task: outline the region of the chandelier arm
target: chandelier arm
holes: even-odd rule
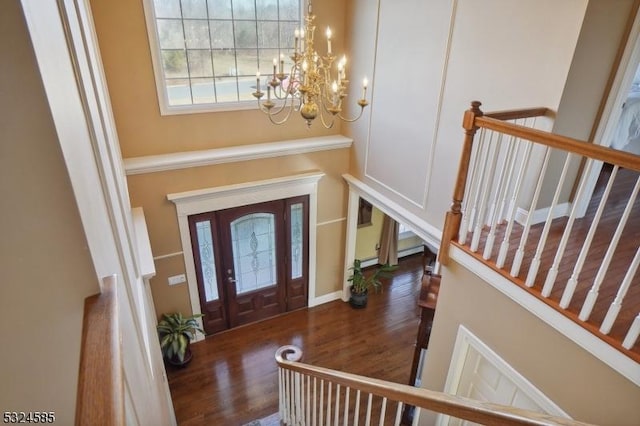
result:
[[[331,122],[329,123],[326,122],[325,119],[322,109],[319,115],[321,120],[322,125],[327,129],[331,129],[333,126],[335,122],[335,116],[331,116]]]
[[[278,107],[272,112],[272,108],[266,108],[260,104],[260,101],[258,101],[261,110],[265,113],[271,115],[279,115],[287,106],[289,102],[287,97],[280,99],[276,99],[279,100],[283,100],[282,104]],[[294,103],[295,99],[292,95],[291,102],[291,104],[289,108],[294,108]],[[289,116],[288,114],[287,117]]]
[[[343,121],[346,122],[354,122],[358,120],[363,114],[364,108],[366,107],[362,106],[359,113],[356,117],[352,118],[348,118],[344,117],[340,114],[336,115]]]
[[[272,123],[278,125],[284,124],[289,118],[290,115],[293,108],[289,108],[286,115],[284,116],[282,120],[275,120],[274,117],[278,115],[281,111],[282,112],[283,108],[280,109],[280,110],[274,113],[271,113],[271,112],[267,110],[263,110],[263,111],[268,117],[271,122]]]

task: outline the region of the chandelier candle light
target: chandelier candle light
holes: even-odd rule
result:
[[[315,16],[312,12],[311,0],[309,2],[304,28],[294,31],[294,51],[291,57],[293,64],[289,73],[284,74],[284,55],[273,59],[273,75],[267,82],[266,100],[262,100],[265,94],[261,89],[261,76],[259,70],[256,74],[257,90],[252,94],[257,100],[260,108],[274,124],[283,124],[289,119],[292,111],[299,111],[309,128],[315,118],[319,116],[324,127],[331,128],[337,118],[343,121],[352,122],[360,118],[367,104],[366,95],[368,81],[366,76],[363,81],[362,98],[356,102],[361,107],[358,115],[354,118],[346,118],[341,115],[343,99],[347,97],[347,90],[349,82],[346,78],[346,56],[344,56],[334,65],[336,58],[332,52],[332,32],[330,28],[326,29],[327,47],[327,54],[321,57],[314,49]]]

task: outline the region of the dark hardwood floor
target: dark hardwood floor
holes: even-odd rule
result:
[[[573,298],[567,310],[560,309],[559,303],[568,280],[572,273],[581,248],[603,194],[611,169],[605,165],[601,174],[592,199],[585,217],[575,221],[565,253],[560,264],[557,279],[549,298],[540,296],[547,273],[555,258],[558,245],[567,223],[566,216],[553,220],[548,238],[541,257],[541,264],[533,288],[527,288],[524,283],[543,228],[543,223],[532,227],[525,248],[525,256],[518,279],[510,277],[509,273],[522,231],[522,226],[516,225],[510,239],[511,244],[504,270],[499,270],[494,264],[499,245],[503,238],[504,227],[499,228],[491,261],[481,260],[488,229],[483,230],[480,247],[476,253],[471,252],[468,245],[458,245],[505,276],[581,325],[578,315],[600,266],[638,176],[637,172],[623,169],[619,170],[591,246]],[[591,316],[585,328],[637,361],[640,361],[640,341],[630,350],[623,349],[621,344],[633,320],[640,312],[640,274],[636,274],[623,302],[622,309],[609,335],[600,334],[599,329],[610,305],[614,299],[638,246],[640,235],[640,196],[635,202],[621,239],[614,253],[612,263],[607,271]],[[467,243],[472,239],[469,235]]]
[[[408,383],[419,317],[419,311],[416,304],[422,275],[422,255],[414,255],[402,260],[392,279],[385,282],[382,293],[370,294],[368,306],[361,310],[354,310],[347,303],[336,301],[312,308],[303,309],[208,337],[203,341],[192,345],[194,359],[187,367],[179,369],[168,366],[167,372],[178,425],[241,425],[277,412],[277,369],[274,356],[278,347],[289,344],[298,345],[304,353],[301,362],[400,383]]]

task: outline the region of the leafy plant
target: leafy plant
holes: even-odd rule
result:
[[[352,283],[351,290],[353,294],[362,294],[366,292],[369,287],[373,287],[377,292],[382,286],[381,278],[388,278],[392,276],[391,272],[397,269],[397,266],[393,266],[388,264],[382,265],[378,267],[371,273],[365,274],[361,265],[361,260],[355,258],[353,265],[349,270],[352,270],[352,275],[347,279]]]
[[[163,314],[163,317],[157,326],[160,340],[160,345],[162,352],[166,359],[171,360],[177,358],[183,364],[190,339],[195,338],[196,332],[205,333],[199,326],[197,319],[203,316],[203,314],[197,314],[189,317],[185,317],[180,313],[172,313],[170,314]]]

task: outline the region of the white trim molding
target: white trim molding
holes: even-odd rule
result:
[[[173,202],[176,206],[177,216],[181,239],[187,282],[192,310],[192,314],[200,314],[201,310],[188,221],[189,215],[236,207],[304,195],[309,195],[309,273],[308,306],[314,306],[319,304],[315,295],[316,289],[316,256],[317,198],[318,182],[325,174],[317,171],[278,178],[210,188],[171,194],[167,194],[167,199]]]
[[[340,300],[343,296],[343,292],[342,291],[338,291],[317,297],[309,301],[309,307],[313,307],[316,306],[336,300]]]
[[[548,305],[522,289],[497,272],[487,267],[483,263],[456,246],[452,245],[450,249],[450,257],[493,287],[556,330],[640,387],[640,364],[628,357]]]
[[[127,175],[141,174],[228,163],[277,157],[329,150],[350,148],[354,140],[343,135],[330,135],[332,136],[316,137],[263,143],[202,150],[136,157],[124,159],[124,166]]]
[[[550,211],[550,207],[546,207],[544,208],[533,210],[533,215],[531,219],[531,225],[547,222],[546,221]],[[552,214],[552,220],[560,217],[569,216],[572,206],[570,202],[564,202],[566,203],[559,204],[554,207]],[[529,211],[522,208],[518,207],[516,211],[515,221],[524,226],[528,219]]]
[[[135,240],[136,244],[138,259],[139,274],[143,279],[148,280],[156,274],[155,266],[150,243],[144,212],[142,208],[132,208],[132,214]]]

